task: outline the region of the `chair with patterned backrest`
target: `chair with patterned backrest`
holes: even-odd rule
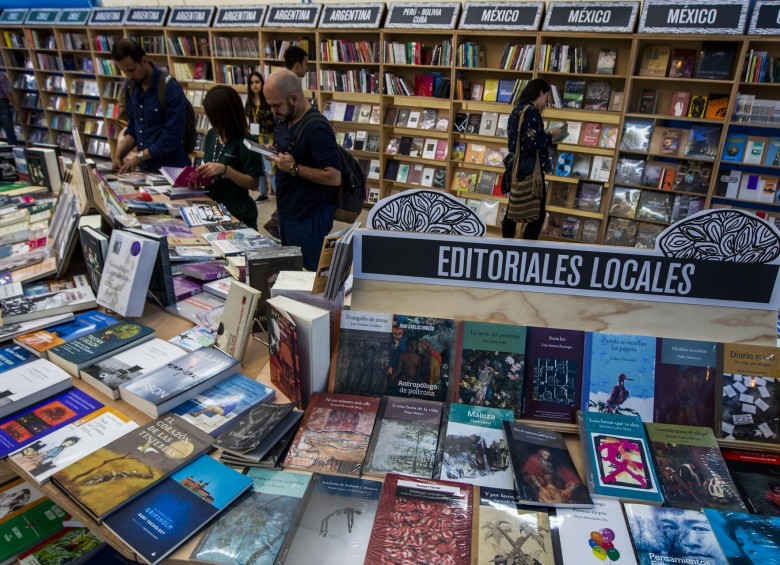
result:
[[[379,200],[370,211],[367,220],[367,227],[371,229],[420,233],[431,233],[476,236],[485,236],[486,226],[476,213],[451,195],[441,191],[416,189],[402,192]]]

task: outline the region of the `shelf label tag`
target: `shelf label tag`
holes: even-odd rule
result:
[[[209,27],[216,7],[204,7],[182,6],[172,7],[171,15],[168,22],[168,26],[175,27]]]
[[[7,24],[16,24],[20,25],[24,23],[26,17],[29,9],[4,9],[0,15],[0,23]]]
[[[759,0],[753,10],[748,32],[749,35],[780,35],[780,0]]]
[[[50,25],[55,23],[60,13],[60,9],[43,9],[35,8],[30,10],[26,17],[25,24],[28,25],[41,25],[48,24]]]
[[[639,10],[639,2],[630,1],[605,3],[597,2],[553,2],[549,4],[544,24],[541,29],[544,31],[576,31],[587,32],[632,33],[635,27]]]
[[[313,3],[302,5],[278,4],[269,6],[265,22],[265,27],[315,28],[317,25],[323,5]]]
[[[169,10],[167,6],[147,6],[143,7],[133,7],[129,8],[125,21],[125,26],[153,27],[156,26],[163,26]]]
[[[705,34],[710,35],[743,34],[745,29],[749,0],[694,0],[687,2],[679,0],[645,0],[643,3],[638,32],[645,33]]]
[[[391,3],[385,26],[387,28],[442,29],[454,29],[457,21],[461,4],[452,2],[445,2],[437,4],[403,3]]]
[[[237,27],[261,27],[266,13],[266,6],[256,6],[225,6],[219,7],[213,24],[214,28]]]
[[[466,2],[459,22],[458,29],[488,30],[516,30],[535,31],[539,29],[544,9],[544,2]]]
[[[319,24],[319,28],[349,28],[374,29],[379,28],[385,9],[385,3],[363,3],[361,4],[328,4],[323,7],[322,15]]]
[[[89,23],[90,26],[122,26],[126,16],[126,8],[94,8],[91,12]]]
[[[91,9],[87,8],[80,9],[76,8],[69,8],[69,9],[61,11],[55,23],[59,26],[67,25],[80,26],[86,25],[91,13]]]

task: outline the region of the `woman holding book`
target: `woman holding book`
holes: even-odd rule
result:
[[[248,132],[248,127],[240,97],[234,89],[225,85],[218,85],[209,90],[203,100],[203,107],[212,127],[206,135],[203,146],[204,155],[203,163],[198,169],[198,173],[215,180],[208,188],[208,195],[217,202],[224,204],[231,214],[251,228],[257,229],[258,209],[249,192],[257,189],[259,180],[263,175],[263,167],[260,155],[249,150],[243,142]]]
[[[261,145],[273,145],[273,135],[276,123],[272,112],[263,94],[264,80],[259,72],[254,71],[249,76],[247,87],[247,100],[245,106],[245,111],[249,126],[250,137],[257,140]],[[275,191],[275,178],[273,170],[273,164],[267,157],[262,157],[265,173],[271,189]],[[267,200],[268,187],[264,179],[260,184],[258,188],[261,194],[257,201]]]
[[[547,82],[541,79],[532,79],[522,90],[519,101],[509,117],[507,131],[509,152],[515,154],[515,158],[522,159],[533,154],[538,159],[542,175],[553,172],[548,150],[553,144],[552,140],[560,136],[561,128],[554,128],[549,132],[545,131],[541,113],[548,103],[551,89]],[[538,239],[546,219],[545,203],[547,191],[543,189],[541,200],[539,217],[536,221],[526,224],[523,234],[523,239]],[[515,238],[517,222],[505,216],[502,221],[502,236],[506,238]],[[522,177],[533,172],[520,169],[517,174]],[[526,110],[521,125],[520,116],[524,109]],[[518,139],[518,127],[521,133]],[[516,147],[519,138],[520,147]]]

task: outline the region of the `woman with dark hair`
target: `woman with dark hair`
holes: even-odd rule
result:
[[[248,76],[247,87],[247,98],[245,106],[245,111],[249,126],[249,133],[251,138],[258,141],[262,145],[273,145],[273,135],[276,123],[272,112],[263,94],[264,80],[260,72],[254,71]],[[269,159],[262,157],[265,174],[272,190],[275,190],[275,178],[273,170],[273,164]],[[257,201],[267,200],[268,185],[263,180],[258,187],[261,194]]]
[[[516,159],[521,159],[520,164],[524,156],[535,155],[538,160],[542,174],[552,172],[550,157],[547,149],[552,146],[552,139],[558,137],[562,131],[558,128],[554,128],[549,132],[545,132],[541,113],[547,105],[550,92],[550,87],[547,82],[541,79],[532,79],[522,90],[519,101],[509,117],[507,129],[509,153],[514,153]],[[522,235],[523,239],[538,239],[546,218],[545,204],[546,190],[542,192],[539,219],[526,225]],[[517,222],[505,216],[502,221],[502,236],[506,238],[515,238]],[[527,171],[519,170],[518,174],[522,176],[533,173],[532,169]],[[520,147],[516,147],[518,139],[518,127],[520,127]],[[519,124],[521,113],[526,109],[522,124]]]
[[[264,175],[260,155],[249,150],[243,143],[248,129],[243,106],[238,94],[231,86],[219,85],[209,90],[203,101],[203,107],[212,127],[206,135],[203,146],[204,155],[203,163],[198,169],[198,174],[215,179],[208,189],[209,196],[218,202],[223,203],[231,214],[251,228],[257,229],[258,209],[248,191],[257,190],[259,179]]]

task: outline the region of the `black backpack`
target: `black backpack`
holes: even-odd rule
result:
[[[337,145],[341,168],[341,184],[338,188],[335,202],[336,206],[335,219],[339,221],[350,223],[354,222],[362,211],[365,198],[365,174],[357,161],[351,153],[339,145]],[[303,133],[306,125],[315,120],[322,120],[330,126],[329,121],[318,110],[308,111],[299,122],[288,147],[288,152],[295,146]]]
[[[189,100],[185,96],[185,128],[182,140],[186,153],[190,154],[195,150],[197,133],[196,128],[196,118],[194,109]],[[158,98],[163,112],[167,111],[166,90],[168,83],[176,80],[166,71],[162,69],[160,79],[158,82]],[[132,98],[135,85],[133,81],[127,80],[125,84],[126,102]]]

